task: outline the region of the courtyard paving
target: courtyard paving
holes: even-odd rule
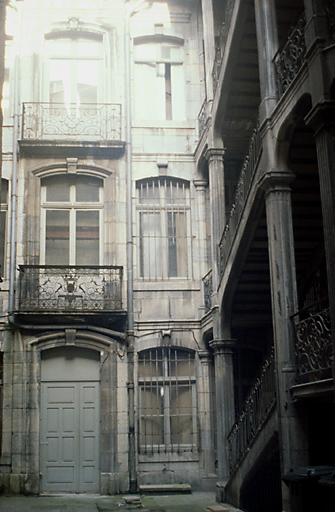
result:
[[[215,495],[212,493],[194,493],[182,495],[181,494],[171,495],[135,495],[139,498],[134,500],[134,496],[123,495],[115,496],[81,495],[28,496],[0,496],[0,512],[117,512],[132,512],[136,511],[147,512],[241,512],[230,505],[224,504],[219,505],[215,500]]]

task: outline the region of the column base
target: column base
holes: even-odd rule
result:
[[[216,502],[220,503],[224,503],[226,500],[226,493],[225,489],[226,485],[227,482],[217,482],[216,485]]]

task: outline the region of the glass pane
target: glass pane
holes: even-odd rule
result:
[[[6,204],[8,200],[8,180],[4,179],[1,179],[1,202],[2,204]]]
[[[179,376],[194,377],[194,355],[190,352],[172,349],[171,348],[169,356],[169,375],[174,376]]]
[[[83,60],[77,62],[77,75],[76,79],[77,81],[77,96],[76,101],[81,104],[84,103],[97,103],[98,99],[97,97],[98,85],[98,61]]]
[[[193,431],[192,424],[192,390],[190,386],[185,385],[171,386],[171,401],[170,405],[171,411],[171,440],[172,444],[191,444]]]
[[[6,212],[1,212],[0,215],[0,275],[4,277],[4,270],[5,270],[4,266],[5,262],[4,263],[5,247],[6,227]]]
[[[80,40],[78,41],[77,42],[77,53],[78,57],[98,57],[99,55],[99,50],[101,46],[101,43],[97,41],[91,40]]]
[[[168,224],[168,273],[169,277],[187,277],[187,249],[186,216],[184,212],[168,212],[167,216]]]
[[[140,183],[138,186],[139,196],[139,200],[140,204],[152,204],[153,202],[158,203],[159,203],[159,198],[160,193],[159,182],[151,181],[150,183],[148,182]]]
[[[61,202],[68,202],[70,198],[70,184],[68,180],[63,176],[57,176],[46,179],[48,180],[43,180],[42,184],[46,186],[46,201]]]
[[[140,396],[141,406],[141,423],[140,427],[141,431],[141,444],[150,445],[154,445],[163,444],[164,440],[164,432],[163,399],[160,387],[152,384],[144,387],[140,390],[141,394]]]
[[[50,63],[50,103],[70,103],[72,98],[71,97],[71,83],[72,79],[71,72],[71,62],[64,59],[65,60],[51,60]]]
[[[90,178],[79,178],[76,184],[76,202],[99,202],[99,191],[102,184],[101,180],[94,179]]]
[[[160,234],[160,213],[156,212],[143,213],[143,211],[140,215],[140,273],[141,277],[152,278],[152,279],[162,277],[161,239]]]
[[[139,377],[142,378],[156,377],[163,376],[163,353],[161,349],[154,349],[149,351],[143,352],[139,355]]]
[[[69,264],[69,211],[49,210],[46,213],[46,250],[45,261],[47,265],[65,265]]]
[[[76,265],[99,265],[99,211],[76,211]]]

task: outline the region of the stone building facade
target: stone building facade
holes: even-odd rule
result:
[[[152,2],[73,0],[12,0],[6,7],[2,134],[1,227],[2,310],[0,339],[1,415],[0,487],[4,493],[96,492],[107,494],[137,491],[140,485],[189,483],[194,490],[216,490],[218,501],[226,500],[250,512],[307,510],[314,505],[302,476],[295,478],[298,469],[317,471],[327,465],[323,479],[313,479],[313,495],[326,504],[333,490],[329,476],[334,460],[334,375],[333,371],[334,279],[334,146],[335,8],[333,0],[177,0]]]

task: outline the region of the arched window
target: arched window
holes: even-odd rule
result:
[[[165,41],[167,42],[149,42],[137,44],[135,39],[135,86],[134,90],[135,94],[135,119],[142,120],[186,120],[184,61],[184,50],[182,45],[175,42]]]
[[[42,179],[42,188],[41,192],[42,202],[42,210],[41,223],[42,229],[41,260],[42,264],[51,265],[95,265],[102,264],[102,226],[103,204],[103,183],[101,179],[87,176],[78,176],[58,175]]]
[[[150,451],[178,451],[195,449],[197,445],[196,423],[196,394],[194,370],[194,353],[186,350],[168,347],[151,349],[139,353],[138,363],[139,393],[139,446],[142,453]]]
[[[160,177],[137,181],[137,193],[138,201],[137,205],[139,229],[139,277],[152,280],[174,278],[188,278],[190,269],[189,256],[189,185],[186,181],[172,178]]]

